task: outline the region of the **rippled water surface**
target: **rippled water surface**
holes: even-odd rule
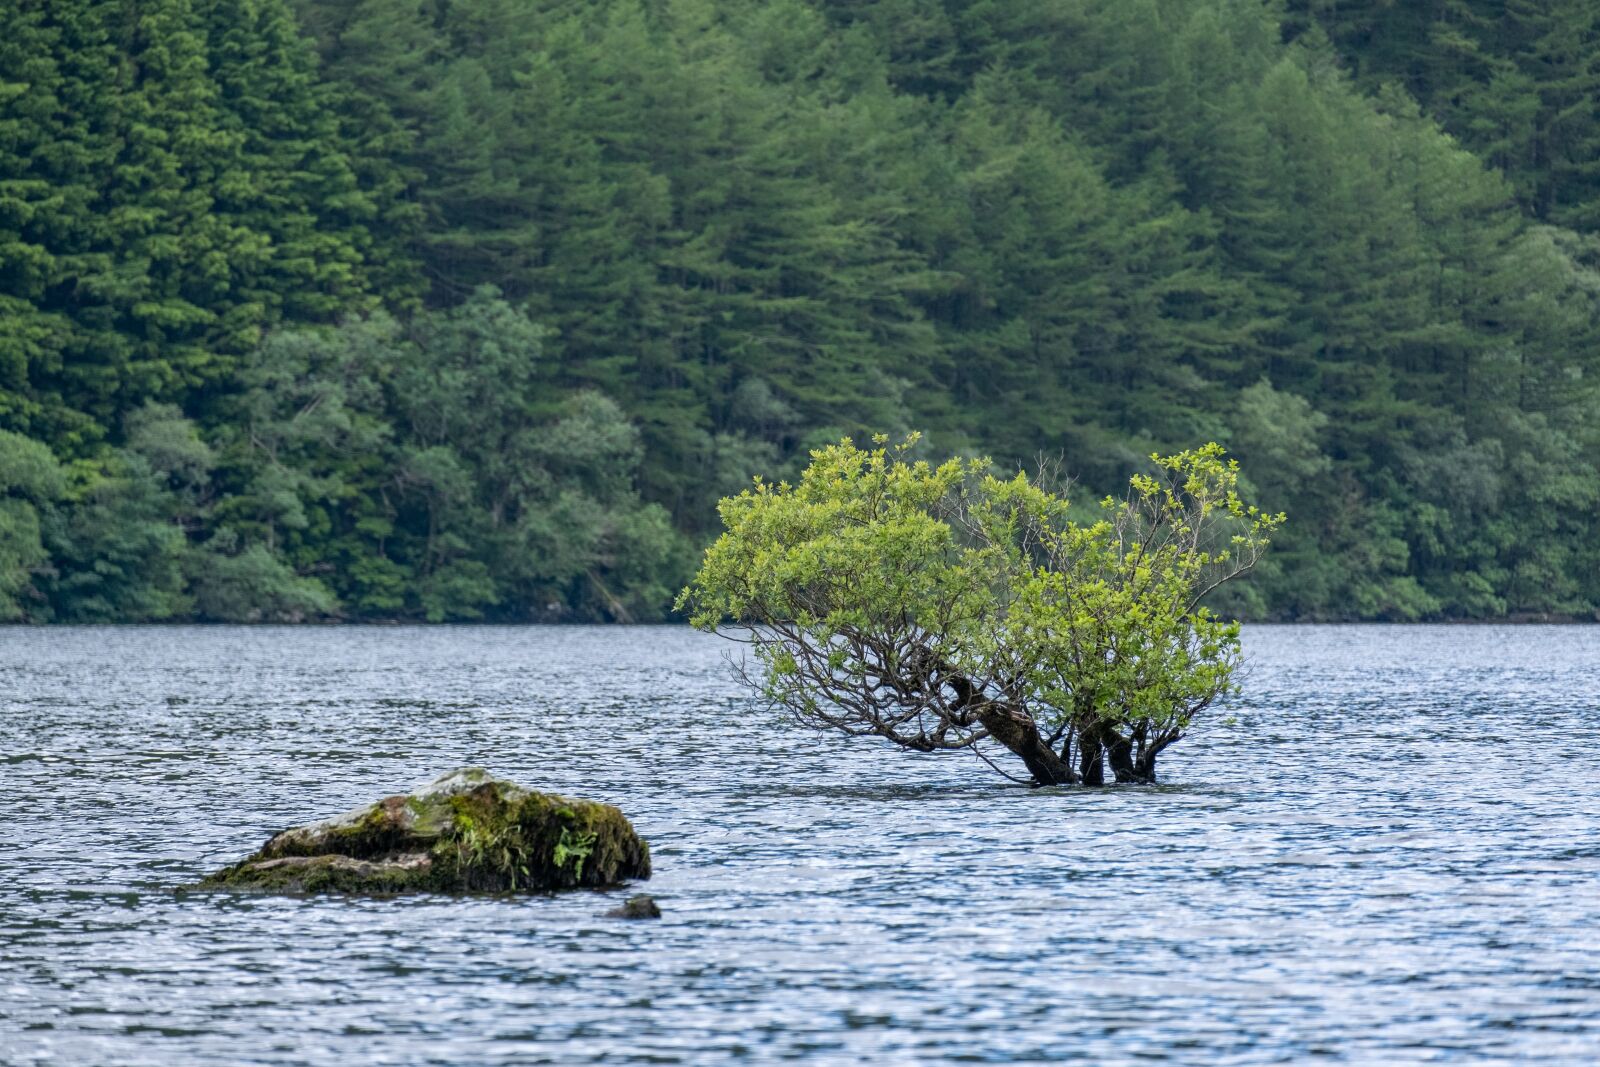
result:
[[[1600,1061],[1600,628],[1249,627],[1246,693],[1166,754],[1163,786],[1032,791],[1003,782],[969,755],[920,756],[789,727],[745,698],[730,681],[719,641],[674,628],[0,629],[0,1061],[8,1064],[338,1064],[1031,1062],[1592,1064]],[[618,803],[653,844],[660,923],[599,919],[616,898],[589,894],[529,899],[287,899],[173,892],[288,825],[343,810],[470,762],[533,786]]]

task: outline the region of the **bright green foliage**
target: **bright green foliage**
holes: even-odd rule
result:
[[[1156,756],[1186,731],[1194,715],[1231,690],[1238,660],[1238,623],[1218,620],[1200,602],[1213,588],[1253,567],[1283,516],[1263,514],[1238,496],[1238,469],[1216,445],[1153,460],[1154,473],[1135,475],[1124,499],[1106,499],[1086,523],[1073,520],[1067,501],[1025,477],[997,478],[984,460],[912,461],[915,434],[897,448],[858,449],[849,441],[820,450],[796,484],[762,482],[720,505],[726,532],[707,550],[701,570],[678,601],[697,627],[735,632],[753,647],[765,696],[806,724],[879,737],[916,750],[974,749],[993,739],[1020,757],[1037,784],[1103,781],[1106,761],[1120,780],[1154,780]]]

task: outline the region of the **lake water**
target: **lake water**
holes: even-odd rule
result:
[[[1600,1061],[1600,627],[1254,627],[1246,628],[1247,692],[1163,756],[1163,786],[1033,791],[1006,783],[967,754],[921,755],[800,730],[763,711],[730,681],[720,641],[675,628],[0,628],[0,1063],[87,1065],[339,1064],[1136,1062],[1215,1065],[1293,1063],[1593,1064]],[[660,923],[603,920],[621,894],[512,899],[287,899],[173,892],[288,826],[390,794],[460,764],[480,764],[526,785],[618,803],[653,845]]]

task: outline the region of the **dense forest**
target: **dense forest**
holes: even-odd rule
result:
[[[0,8],[0,620],[660,619],[715,523],[714,501],[758,473],[781,478],[840,435],[923,429],[931,454],[989,455],[1002,469],[1055,456],[1086,499],[1124,483],[1150,453],[1219,441],[1240,459],[1254,497],[1291,517],[1269,561],[1222,606],[1252,619],[1595,617],[1600,607],[1600,6],[1585,0],[91,0],[11,0]]]

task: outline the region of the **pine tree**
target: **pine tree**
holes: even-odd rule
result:
[[[19,327],[5,344],[10,417],[68,453],[90,452],[114,430],[122,414],[153,398],[184,400],[227,381],[235,357],[283,313],[323,317],[360,301],[364,292],[362,216],[369,214],[311,84],[309,60],[282,8],[273,3],[215,3],[199,11],[187,0],[140,3],[29,3],[9,7],[0,76],[14,100],[6,146],[15,248],[3,298]]]

